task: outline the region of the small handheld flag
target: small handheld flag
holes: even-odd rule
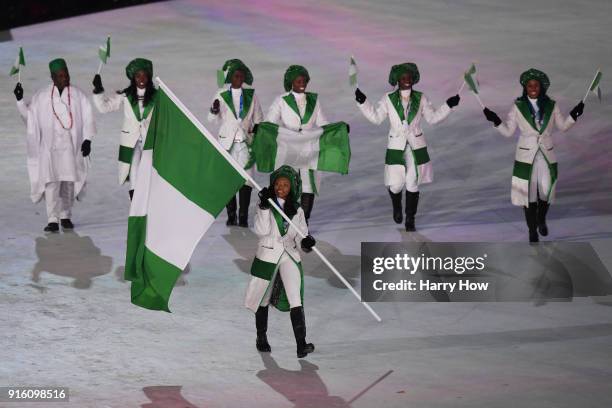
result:
[[[466,83],[483,109],[485,107],[483,103],[480,98],[478,89],[479,85],[478,81],[476,78],[476,68],[474,63],[472,63],[469,69],[465,72],[463,77],[464,81],[458,92],[459,94],[463,88]]]
[[[223,88],[225,83],[225,71],[221,70],[217,70],[217,84],[218,88]]]
[[[20,80],[21,67],[26,65],[23,49],[24,48],[20,46],[18,55],[15,61],[15,62],[11,68],[9,75],[13,76],[18,73],[18,82],[22,82]]]
[[[358,88],[357,78],[358,70],[355,60],[353,56],[350,57],[349,72],[349,82],[350,86]]]
[[[107,61],[111,54],[110,53],[110,36],[108,36],[107,39],[106,44],[99,47],[98,52],[98,54],[100,61],[99,67],[97,73],[99,74],[101,71],[102,65],[107,63]]]
[[[589,92],[591,92],[597,96],[600,103],[601,103],[601,90],[599,85],[602,77],[602,72],[598,69],[592,82],[588,90],[583,99],[583,103],[587,99]]]

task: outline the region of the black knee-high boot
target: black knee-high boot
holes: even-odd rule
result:
[[[235,196],[230,199],[230,200],[226,206],[227,213],[228,217],[226,224],[228,226],[233,226],[237,225],[237,215],[236,217],[237,204]]]
[[[393,208],[393,218],[395,223],[397,224],[401,224],[403,220],[402,207],[402,193],[394,193],[389,189],[388,189],[390,197],[391,197]]]
[[[546,215],[550,205],[547,201],[541,200],[538,199],[537,206],[537,222],[539,234],[543,236],[548,236],[548,230],[546,222]]]
[[[255,314],[256,322],[257,337],[256,342],[256,347],[258,351],[263,352],[271,352],[271,348],[268,342],[267,337],[268,311],[268,307],[262,307],[260,306]]]
[[[308,353],[312,353],[316,347],[311,343],[306,343],[306,330],[304,312],[303,307],[299,306],[290,309],[290,315],[292,324],[297,346],[297,357],[301,358],[305,357]]]
[[[537,227],[538,226],[537,221],[537,202],[530,202],[528,207],[524,207],[525,217],[529,232],[529,242],[534,243],[539,242]]]
[[[313,206],[314,202],[315,195],[312,193],[302,193],[301,198],[301,206],[304,212],[305,218],[307,222],[308,223]]]
[[[419,198],[419,192],[414,192],[406,191],[406,199],[405,210],[406,216],[405,227],[406,231],[416,231],[415,224],[415,217],[417,210]]]
[[[241,187],[239,191],[239,211],[238,226],[248,228],[248,214],[250,202],[252,187],[244,185],[246,186]]]

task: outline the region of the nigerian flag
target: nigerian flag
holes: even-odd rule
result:
[[[252,145],[252,155],[257,165],[257,170],[261,172],[271,172],[285,164],[296,168],[317,170],[347,174],[351,155],[347,125],[343,121],[308,130],[294,131],[269,122],[262,122],[258,126]]]
[[[464,73],[464,78],[465,82],[473,93],[478,94],[478,82],[476,78],[476,69],[475,64],[472,64],[468,70]]]
[[[349,82],[350,86],[354,87],[358,87],[357,81],[357,77],[358,71],[356,62],[353,56],[350,57],[349,66]]]
[[[589,91],[595,94],[598,98],[601,103],[601,89],[599,85],[602,77],[602,71],[598,70],[589,88]]]
[[[11,68],[9,75],[12,76],[16,75],[16,74],[20,73],[21,67],[26,65],[25,60],[24,52],[22,47],[19,47],[19,52],[17,56],[14,64]]]
[[[106,64],[108,59],[110,56],[110,48],[111,50],[110,43],[110,36],[108,36],[107,39],[106,44],[99,47],[98,51],[98,55],[101,62],[105,64]]]
[[[125,274],[125,279],[131,281],[131,300],[134,304],[148,309],[169,311],[168,303],[170,295],[177,279],[188,263],[197,244],[230,199],[245,182],[245,177],[231,165],[230,156],[220,148],[215,140],[164,84],[160,82],[160,86],[143,150],[135,191],[129,214]]]

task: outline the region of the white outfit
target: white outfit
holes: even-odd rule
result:
[[[57,222],[58,217],[69,218],[75,195],[83,198],[88,166],[81,152],[81,146],[84,140],[91,140],[96,132],[95,122],[90,102],[85,94],[79,89],[73,86],[66,87],[61,94],[52,83],[34,94],[29,105],[22,100],[17,102],[17,107],[27,127],[27,164],[31,187],[31,199],[35,203],[46,197],[49,222]]]
[[[433,182],[433,169],[427,151],[427,145],[421,126],[422,117],[430,124],[435,124],[445,119],[452,110],[445,102],[439,109],[434,109],[426,96],[418,91],[398,89],[383,96],[375,108],[368,99],[362,104],[357,105],[366,119],[375,124],[380,124],[388,117],[391,126],[388,135],[387,153],[401,151],[405,165],[385,160],[384,183],[394,193],[400,193],[404,187],[409,191],[417,193],[419,184]],[[397,98],[401,103],[404,119],[400,117],[392,98]],[[408,120],[411,110],[415,116]],[[417,106],[412,106],[415,100],[419,100]]]
[[[277,272],[279,272],[291,307],[296,307],[301,305],[300,291],[301,287],[301,274],[296,264],[301,261],[299,250],[301,243],[301,237],[294,228],[290,226],[285,235],[281,234],[271,209],[262,209],[257,207],[255,218],[254,231],[259,238],[256,258],[263,262],[277,265],[270,281],[256,276],[252,276],[245,297],[245,306],[254,312],[261,306],[267,306],[271,290]],[[305,234],[309,233],[301,206],[291,221]],[[283,205],[279,199],[279,207]]]
[[[266,118],[266,122],[271,122],[292,130],[297,131],[311,129],[315,127],[320,127],[329,123],[322,111],[317,95],[309,93],[296,93],[292,91],[283,94],[277,97],[269,108]],[[302,182],[302,193],[315,193],[314,187],[319,191],[321,181],[319,172],[312,170],[315,186],[312,185],[310,175],[308,169],[299,169]],[[302,119],[307,111],[307,95],[314,95],[316,102],[311,115],[307,120],[306,123],[302,123]],[[289,105],[284,98],[290,95],[294,96],[298,108],[299,114],[293,109]]]
[[[551,100],[553,106],[548,116],[544,112],[541,125],[535,121],[531,124],[531,115],[527,110],[527,106],[521,100],[517,100],[508,114],[505,122],[495,128],[505,137],[512,137],[518,126],[520,133],[515,152],[515,165],[512,179],[511,200],[514,205],[527,207],[530,202],[536,202],[539,196],[541,200],[552,202],[555,198],[557,163],[552,136],[552,131],[555,126],[562,131],[566,131],[576,123],[571,116],[564,117],[556,103]],[[533,106],[536,101],[529,101]],[[535,104],[536,113],[538,108]]]
[[[100,113],[107,113],[119,110],[123,104],[124,118],[120,141],[118,183],[123,184],[129,178],[131,191],[135,188],[138,169],[143,147],[153,111],[152,106],[145,119],[139,120],[135,113],[128,97],[123,94],[115,94],[107,95],[103,93],[93,95],[94,104]],[[138,104],[140,119],[146,111],[143,102],[146,89],[137,88]]]

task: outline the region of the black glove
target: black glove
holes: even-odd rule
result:
[[[23,97],[23,90],[22,86],[20,82],[19,81],[16,85],[16,86],[14,89],[14,93],[17,101],[20,101]]]
[[[252,133],[255,134],[256,134],[259,126],[259,124],[254,124],[252,128]]]
[[[316,242],[314,238],[310,235],[307,235],[306,237],[301,240],[301,247],[304,252],[309,252],[311,251],[313,246],[315,246]]]
[[[360,104],[363,104],[366,100],[367,99],[365,94],[358,88],[355,91],[355,97],[356,101]]]
[[[268,209],[270,208],[270,204],[267,200],[274,197],[272,190],[268,187],[264,187],[261,191],[257,192],[260,199],[260,201],[259,205],[260,209]]]
[[[93,79],[92,83],[94,87],[93,93],[95,94],[99,94],[104,92],[104,87],[103,89],[101,77],[99,74],[96,74]]]
[[[211,108],[210,107],[210,112],[213,114],[217,115],[220,111],[220,103],[218,99],[215,99]]]
[[[448,98],[446,102],[450,109],[458,105],[460,100],[460,96],[458,94],[449,98]]]
[[[347,133],[350,133],[350,126],[347,122],[346,124],[347,129]]]
[[[584,102],[580,101],[570,112],[570,116],[576,121],[578,117],[579,117],[583,114],[584,108]]]
[[[492,111],[485,107],[483,111],[484,114],[487,120],[493,123],[495,127],[499,126],[502,122],[502,121],[496,113]]]
[[[91,150],[91,141],[89,140],[84,140],[81,146],[81,150],[83,157],[87,157],[90,154]]]

